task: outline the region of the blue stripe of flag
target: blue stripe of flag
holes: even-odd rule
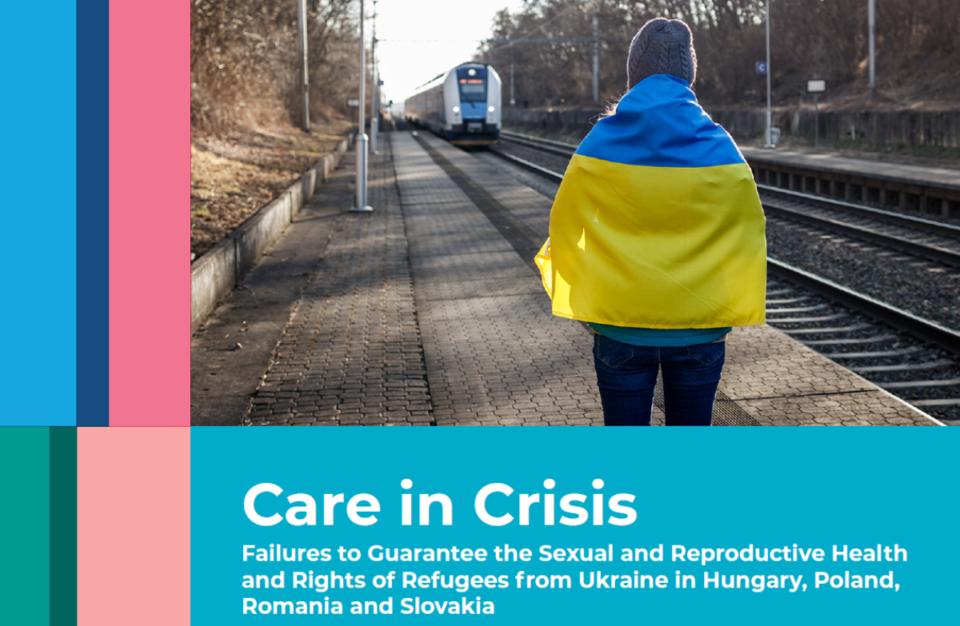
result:
[[[688,83],[682,79],[669,75],[654,75],[638,83],[619,101],[615,115],[600,119],[578,148],[577,154],[627,165],[685,168],[707,167],[741,163],[745,161],[729,134],[721,127],[713,122],[700,106]]]

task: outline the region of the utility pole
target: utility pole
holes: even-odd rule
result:
[[[598,81],[599,67],[599,46],[598,23],[596,4],[594,5],[592,18],[593,36],[593,99],[594,103],[599,103],[599,85]]]
[[[815,147],[818,148],[819,146],[819,115],[818,98],[819,92],[814,92],[815,108]],[[817,79],[819,78],[819,74],[815,74],[813,78]]]
[[[873,97],[875,89],[875,0],[869,0],[868,5],[869,50],[869,88],[870,96]]]
[[[378,154],[377,145],[379,126],[379,84],[378,67],[376,53],[376,45],[377,41],[376,36],[376,8],[377,0],[374,0],[372,52],[373,72],[373,91],[371,117],[371,151],[374,155]]]
[[[298,0],[298,5],[300,36],[300,41],[302,53],[302,94],[303,116],[303,130],[309,133],[309,83],[307,33],[307,19],[306,0]]]
[[[772,120],[771,97],[771,78],[770,55],[770,0],[766,0],[766,72],[767,94],[766,126],[765,147],[769,148],[773,147],[772,140]]]
[[[365,0],[360,0],[360,17],[359,21],[360,27],[359,39],[360,43],[360,78],[358,120],[359,127],[356,142],[356,206],[350,209],[351,212],[373,212],[373,207],[366,205],[366,192],[367,174],[366,170],[367,158],[367,137],[365,133],[365,54],[364,31],[364,6]]]
[[[510,105],[514,107],[516,103],[514,85],[514,59],[513,44],[512,42],[509,44],[510,48]]]

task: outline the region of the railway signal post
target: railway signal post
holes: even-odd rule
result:
[[[360,0],[360,17],[359,21],[360,27],[360,76],[358,122],[358,132],[356,142],[356,205],[349,211],[363,213],[372,212],[373,208],[366,203],[366,195],[367,179],[366,164],[368,155],[367,138],[365,132],[365,56],[364,33],[364,0]]]
[[[373,90],[371,108],[371,145],[370,150],[374,155],[378,154],[377,145],[379,126],[379,99],[380,97],[378,67],[376,53],[376,0],[374,0],[372,51],[371,55],[373,66]]]
[[[594,103],[599,103],[599,85],[598,81],[599,73],[599,43],[598,26],[597,9],[594,5],[592,17],[593,39],[593,61],[592,65],[593,81],[593,99]]]
[[[819,147],[819,138],[818,95],[825,91],[825,81],[815,78],[815,79],[807,81],[807,91],[814,94],[815,110],[815,147]]]
[[[869,0],[868,5],[868,11],[869,67],[869,86],[870,96],[873,97],[875,89],[875,0]]]
[[[770,0],[766,0],[766,14],[765,18],[766,24],[766,61],[765,66],[767,93],[766,125],[765,142],[765,148],[771,148],[774,146],[772,138],[772,120],[771,97],[770,49],[770,18],[769,14]]]

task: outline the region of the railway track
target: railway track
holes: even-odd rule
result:
[[[769,276],[767,310],[769,324],[942,421],[960,425],[960,332],[773,258],[768,258]],[[758,184],[765,210],[777,220],[788,220],[822,232],[835,233],[953,267],[960,267],[960,229],[956,226]],[[514,144],[527,150],[526,159],[501,149],[491,151],[514,165],[558,183],[563,175],[536,162],[528,150],[536,150],[557,157],[570,158],[577,146],[504,131],[505,148]]]
[[[960,227],[832,200],[826,200],[814,195],[783,190],[762,185],[757,185],[766,214],[815,228],[825,232],[832,232],[953,267],[960,267]]]
[[[960,333],[790,265],[768,257],[768,273],[772,280],[768,283],[767,302],[767,323],[827,357],[942,421],[960,424]]]

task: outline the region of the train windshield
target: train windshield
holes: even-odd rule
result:
[[[483,79],[460,79],[460,92],[461,102],[486,102],[486,81]]]

